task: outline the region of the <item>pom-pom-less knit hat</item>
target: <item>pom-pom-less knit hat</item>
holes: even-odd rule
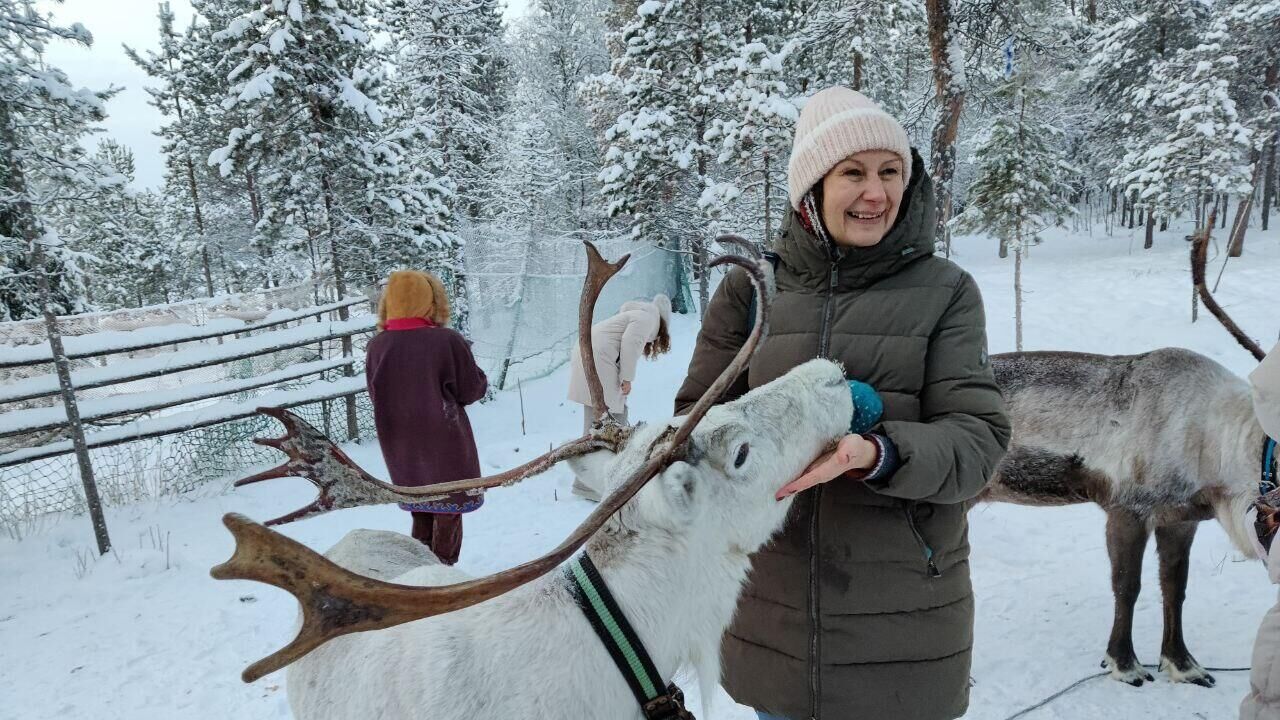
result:
[[[869,98],[853,90],[838,86],[822,90],[810,98],[800,113],[788,167],[789,197],[793,208],[800,210],[802,198],[831,168],[852,154],[866,150],[887,150],[902,156],[904,185],[910,181],[911,157],[909,139],[903,127]]]

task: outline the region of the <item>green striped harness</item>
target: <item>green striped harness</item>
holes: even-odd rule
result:
[[[632,691],[646,720],[695,720],[693,715],[684,706],[683,692],[673,683],[663,683],[661,677],[634,630],[625,617],[591,559],[583,552],[569,562],[565,571],[573,597],[613,659]]]

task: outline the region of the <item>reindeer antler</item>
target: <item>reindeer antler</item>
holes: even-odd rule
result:
[[[1210,212],[1207,223],[1196,236],[1191,249],[1192,278],[1195,289],[1205,306],[1219,321],[1239,344],[1247,350],[1260,362],[1265,356],[1265,351],[1237,325],[1216,300],[1208,288],[1206,280],[1207,248],[1216,219],[1217,209],[1215,206]]]
[[[738,248],[745,255],[757,261],[763,258],[763,253],[758,245],[740,235],[731,233],[720,234],[715,241],[723,246],[733,246]]]
[[[232,559],[210,570],[216,579],[248,579],[272,584],[293,594],[302,606],[303,622],[298,634],[287,646],[246,668],[241,677],[248,683],[290,664],[330,639],[353,632],[380,629],[468,607],[505,593],[549,572],[566,560],[649,481],[671,463],[684,457],[688,438],[709,409],[745,367],[767,330],[772,291],[762,263],[726,255],[708,265],[737,264],[745,269],[759,296],[753,330],[733,361],[702,396],[678,428],[659,437],[650,448],[646,463],[623,481],[559,546],[541,557],[499,573],[458,584],[432,587],[415,587],[382,582],[346,571],[308,548],[236,513],[223,517],[237,542]],[[300,517],[337,508],[351,487],[361,488],[374,502],[389,502],[382,493],[406,491],[380,482],[363,472],[331,443],[317,452],[316,447],[288,436],[267,442],[290,453],[290,462],[242,482],[278,477],[297,461],[323,479],[310,478],[321,488],[321,499],[290,515]],[[472,489],[494,479],[480,479],[430,487],[431,495]],[[318,432],[287,414],[268,413],[281,419],[295,437]],[[604,282],[594,285],[588,278],[580,309],[587,318]],[[561,450],[583,441],[605,442],[596,435],[617,425],[609,418],[593,433],[565,446]],[[552,453],[535,461],[553,465]],[[331,475],[350,478],[325,485]],[[584,352],[584,366],[591,369],[590,354]],[[593,391],[599,391],[599,378],[595,377]],[[518,469],[493,478],[514,474]]]
[[[586,436],[574,440],[517,467],[495,475],[418,487],[400,487],[379,480],[362,469],[325,435],[293,413],[281,408],[258,408],[256,412],[279,419],[286,427],[286,435],[279,438],[256,438],[253,442],[281,450],[290,458],[279,466],[235,482],[234,486],[239,487],[270,479],[286,477],[303,477],[317,487],[319,495],[315,502],[267,522],[266,526],[274,526],[341,509],[391,503],[417,503],[444,500],[458,492],[478,496],[484,489],[510,485],[546,471],[563,460],[604,449],[616,452],[625,442],[627,431],[620,426],[603,427]]]
[[[579,351],[594,411],[598,423],[603,418],[607,424],[617,424],[608,411],[602,386],[596,366],[591,331],[595,304],[605,284],[622,269],[631,256],[625,253],[616,263],[609,263],[603,259],[596,247],[590,241],[584,241],[588,259],[588,272],[579,304]]]

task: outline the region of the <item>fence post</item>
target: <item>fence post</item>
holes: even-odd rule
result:
[[[67,417],[87,503],[100,555],[104,555],[110,550],[111,545],[89,455],[70,374],[68,361],[52,304],[52,295],[45,269],[44,256],[38,239],[31,242],[32,267],[35,273],[41,296],[43,318],[59,382],[62,399]]]

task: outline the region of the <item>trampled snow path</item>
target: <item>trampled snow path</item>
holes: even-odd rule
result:
[[[232,541],[218,520],[228,510],[269,519],[312,499],[312,488],[301,480],[283,480],[231,493],[218,486],[178,499],[111,509],[107,515],[118,552],[94,561],[88,521],[81,517],[51,518],[20,541],[0,539],[0,668],[0,720],[59,718],[287,718],[280,674],[246,686],[237,677],[244,665],[283,645],[293,635],[294,601],[281,591],[254,583],[212,581],[207,569],[229,557]],[[1036,509],[997,505],[976,508],[971,515],[972,571],[978,597],[971,719],[999,720],[1098,669],[1111,622],[1111,600],[1101,512],[1091,507]],[[1176,343],[1209,354],[1237,372],[1246,373],[1254,364],[1212,320],[1188,324],[1190,288],[1181,231],[1158,235],[1156,251],[1127,253],[1128,238],[1053,237],[1027,261],[1027,348],[1133,352]],[[1202,663],[1215,666],[1247,666],[1257,622],[1277,596],[1258,563],[1238,560],[1216,523],[1207,522],[1194,545],[1186,611],[1187,642]],[[522,485],[490,493],[485,507],[467,519],[462,565],[473,574],[501,569],[551,549],[593,506],[568,494],[569,472],[559,469]],[[1232,719],[1248,684],[1244,673],[1220,673],[1214,689],[1158,681],[1138,689],[1101,679],[1026,717],[1032,720]],[[519,399],[513,391],[470,411],[486,472],[506,468],[572,436],[581,423],[577,407],[564,402],[565,369],[523,388],[529,435],[520,435]],[[1265,242],[1253,237],[1246,258],[1231,261],[1219,297],[1245,328],[1269,341],[1277,329],[1276,277],[1280,274],[1280,233],[1272,232]],[[961,240],[958,260],[976,274],[986,297],[993,352],[1012,349],[1012,265],[995,260],[993,240]],[[672,354],[656,363],[641,363],[632,415],[640,419],[664,417],[688,359],[697,324],[690,318],[677,317]],[[392,507],[345,511],[289,526],[285,532],[313,547],[324,549],[354,527],[408,529],[404,514]],[[1153,548],[1147,558],[1135,625],[1135,644],[1143,662],[1157,662],[1162,625]],[[355,460],[376,474],[384,470],[376,443],[350,448]],[[719,693],[713,720],[751,720],[754,716]],[[78,558],[89,558],[82,578]]]

